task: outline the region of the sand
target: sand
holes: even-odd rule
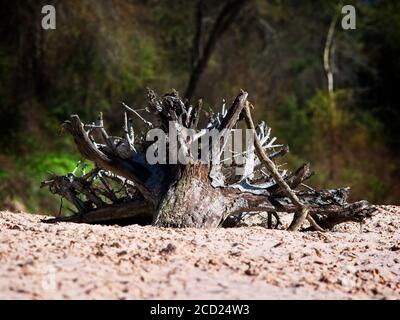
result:
[[[390,206],[381,206],[374,217],[364,225],[361,232],[359,225],[353,224],[342,225],[338,232],[293,232],[269,230],[260,227],[210,230],[190,229],[164,229],[148,226],[108,226],[62,223],[52,225],[41,223],[43,216],[23,213],[0,212],[0,299],[400,299],[400,207]]]

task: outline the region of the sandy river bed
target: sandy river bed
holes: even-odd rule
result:
[[[400,299],[400,207],[382,205],[375,216],[363,226],[362,234],[358,225],[346,225],[341,228],[341,232],[307,233],[267,230],[260,227],[248,228],[206,230],[192,229],[163,229],[152,227],[129,226],[125,227],[60,223],[53,225],[41,223],[42,216],[22,213],[0,212],[0,299],[261,299]]]

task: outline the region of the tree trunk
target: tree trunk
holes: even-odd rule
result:
[[[227,0],[216,19],[210,32],[205,42],[204,49],[199,47],[203,34],[202,15],[201,0],[198,0],[196,20],[197,27],[196,34],[193,41],[193,51],[192,62],[193,64],[187,87],[185,93],[185,97],[190,100],[193,96],[196,90],[199,81],[206,68],[209,60],[215,48],[218,41],[225,32],[234,21],[248,0]]]
[[[184,168],[181,178],[170,188],[161,202],[160,207],[154,220],[154,225],[169,227],[204,227],[208,228],[217,227],[221,222],[223,215],[227,208],[227,202],[220,189],[212,187],[208,179],[209,166],[204,164],[194,164]]]

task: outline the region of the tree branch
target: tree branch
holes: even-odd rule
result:
[[[199,80],[206,67],[209,60],[214,50],[218,40],[229,27],[233,22],[243,7],[249,0],[228,0],[225,5],[220,12],[215,22],[207,40],[204,49],[199,56],[190,76],[187,88],[185,92],[185,97],[190,100],[194,94]],[[195,48],[200,40],[195,37],[194,44]]]
[[[255,127],[251,115],[250,110],[249,103],[247,103],[244,110],[245,115],[245,119],[248,127],[253,131],[254,135],[256,153],[260,159],[268,169],[272,176],[279,185],[285,192],[290,199],[295,205],[298,209],[290,226],[289,227],[289,231],[295,231],[299,229],[307,217],[309,212],[307,206],[301,203],[296,194],[292,191],[290,187],[287,183],[279,173],[274,164],[272,160],[270,160],[268,156],[265,152],[259,139],[256,134]]]

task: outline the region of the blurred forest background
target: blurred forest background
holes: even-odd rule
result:
[[[38,1],[2,0],[0,6],[0,208],[46,213],[57,213],[60,200],[39,188],[40,182],[51,172],[62,174],[73,170],[79,157],[69,136],[60,133],[60,123],[76,112],[86,122],[96,119],[99,111],[103,111],[109,131],[120,135],[123,113],[120,100],[137,109],[146,105],[146,86],[161,94],[176,89],[183,94],[189,91],[193,101],[202,97],[206,106],[218,111],[223,97],[230,103],[242,88],[249,92],[249,98],[256,107],[254,113],[257,120],[266,120],[281,143],[289,143],[291,152],[287,162],[290,168],[309,161],[316,172],[311,184],[318,187],[351,186],[353,199],[367,199],[374,203],[400,203],[400,110],[398,106],[400,78],[400,0],[348,1],[357,9],[357,30],[342,30],[339,1],[251,0],[192,1],[176,0],[98,0]],[[57,14],[57,30],[41,29],[41,7],[46,4],[54,4]],[[329,49],[335,90],[329,94],[323,56],[330,29],[333,36]]]

